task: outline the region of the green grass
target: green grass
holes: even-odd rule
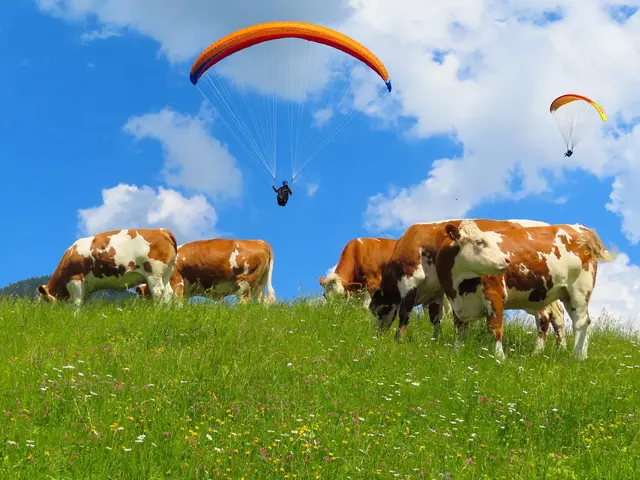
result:
[[[305,302],[267,306],[188,305],[179,308],[135,300],[116,304],[90,303],[75,317],[70,305],[39,305],[26,301],[0,301],[0,478],[109,478],[113,479],[204,478],[258,479],[281,478],[369,479],[374,478],[520,478],[635,479],[640,471],[639,423],[640,352],[636,341],[609,329],[592,333],[588,360],[578,363],[569,352],[558,352],[551,334],[544,355],[532,357],[535,335],[532,328],[510,323],[505,330],[505,363],[492,358],[493,342],[482,324],[476,325],[467,344],[458,352],[453,349],[453,330],[447,318],[440,341],[431,341],[431,325],[424,316],[412,317],[409,328],[411,342],[395,344],[392,331],[376,340],[370,317],[357,306],[342,303],[315,306]]]

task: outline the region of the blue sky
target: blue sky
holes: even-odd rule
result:
[[[498,121],[485,116],[476,134],[472,116],[459,114],[459,102],[443,103],[449,87],[427,71],[423,79],[415,56],[423,47],[398,34],[397,45],[367,42],[388,66],[398,100],[394,108],[403,116],[398,126],[380,127],[375,120],[362,115],[352,122],[317,159],[301,184],[293,185],[294,194],[286,208],[277,207],[274,194],[227,129],[215,122],[205,124],[209,136],[227,146],[241,174],[240,192],[203,192],[175,182],[170,185],[162,171],[167,159],[161,139],[137,138],[123,128],[130,119],[160,112],[165,107],[181,115],[198,116],[203,98],[189,81],[189,68],[199,50],[240,25],[218,26],[188,47],[171,43],[165,27],[136,25],[136,18],[108,18],[99,10],[77,13],[73,20],[50,14],[52,4],[73,12],[68,2],[33,2],[25,0],[0,4],[0,46],[4,60],[0,81],[0,150],[5,178],[0,194],[5,228],[0,247],[9,254],[0,273],[0,286],[31,276],[51,273],[66,248],[82,234],[77,210],[102,206],[102,191],[122,184],[172,189],[187,198],[204,194],[218,221],[191,229],[210,230],[238,238],[262,238],[271,244],[275,252],[274,287],[279,298],[321,293],[316,278],[336,263],[344,243],[357,236],[398,236],[414,221],[466,217],[527,218],[556,223],[583,223],[597,229],[606,244],[613,244],[628,255],[627,271],[640,261],[631,196],[639,185],[629,183],[640,169],[631,155],[639,136],[627,127],[624,142],[594,134],[565,166],[564,145],[544,102],[540,102],[541,135],[534,137],[529,131],[503,130],[490,147],[484,130],[490,122],[511,127],[518,115],[508,104]],[[638,93],[614,96],[604,88],[609,78],[576,81],[575,88],[591,88],[611,117],[617,113],[630,122],[640,117]],[[492,69],[489,45],[483,45],[473,61],[460,53],[459,71],[466,71],[479,89],[483,73]],[[356,12],[344,17],[345,29],[365,41],[368,29]],[[528,172],[491,182],[477,177],[477,172],[505,172],[517,165]],[[626,183],[617,212],[607,210],[616,177]],[[452,183],[444,194],[422,184],[429,174]],[[199,169],[218,168],[205,149],[197,151]],[[572,84],[559,74],[557,87],[546,85],[544,91],[565,93]],[[455,38],[429,39],[442,50],[456,50]],[[401,188],[411,208],[393,218]],[[82,34],[114,31],[111,38],[83,42]],[[456,170],[450,179],[433,161],[440,159]],[[391,52],[402,44],[408,59],[401,63]],[[633,20],[634,8],[615,10],[619,27],[621,12]],[[114,225],[114,216],[104,224],[116,228],[137,227],[133,224]],[[639,75],[626,72],[623,80],[631,84]],[[312,197],[307,192],[308,183],[319,186]],[[459,142],[451,142],[450,131],[457,131]],[[382,118],[389,121],[392,110],[382,112]],[[433,68],[447,66],[440,57]],[[197,11],[199,1],[185,2]],[[463,23],[468,14],[455,11]],[[640,304],[627,304],[625,314]],[[177,234],[181,243],[192,239]],[[553,26],[563,28],[564,17]],[[514,9],[513,18],[524,16]],[[333,23],[343,21],[337,13]]]

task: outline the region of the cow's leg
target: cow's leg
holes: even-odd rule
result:
[[[247,281],[242,280],[238,282],[238,290],[237,294],[240,300],[244,304],[249,304],[251,301],[251,287]]]
[[[399,342],[405,337],[408,326],[409,319],[413,309],[415,305],[415,301],[417,294],[417,289],[413,289],[408,292],[401,301],[399,308],[398,315],[399,317],[398,328],[395,335],[395,340]]]
[[[550,312],[545,308],[535,314],[535,318],[538,335],[534,349],[533,354],[536,355],[540,354],[544,349],[548,330],[550,321]]]
[[[456,332],[454,343],[454,347],[456,350],[460,349],[468,337],[469,331],[470,326],[468,322],[462,321],[452,309],[453,322]]]
[[[372,300],[372,299],[371,295],[369,291],[365,289],[362,295],[363,295],[364,298],[363,303],[364,308],[367,310],[369,309],[369,306]]]
[[[588,342],[591,320],[588,311],[588,304],[583,294],[576,294],[567,301],[563,301],[565,307],[572,321],[573,327],[573,331],[575,336],[573,354],[580,359],[587,359]]]
[[[494,334],[495,338],[495,357],[503,361],[506,358],[504,352],[502,343],[503,337],[503,316],[504,310],[502,304],[498,305],[492,305],[493,311],[494,312],[487,317],[488,323],[487,322],[488,330]]]
[[[78,315],[80,307],[87,297],[86,292],[85,283],[80,279],[72,279],[67,285],[67,290],[69,293],[71,302],[74,306],[74,315]]]
[[[444,314],[444,294],[440,299],[426,305],[423,304],[423,308],[428,311],[429,316],[433,327],[433,332],[432,339],[437,340],[441,334],[442,328],[441,322]]]
[[[165,301],[169,302],[177,299],[177,295],[174,291],[171,284],[171,280],[175,266],[175,261],[174,264],[167,266],[163,272],[162,276],[163,290],[163,294],[165,298]]]
[[[162,275],[154,274],[146,276],[146,280],[152,299],[161,303],[166,303],[168,299]]]
[[[566,350],[567,345],[565,329],[565,316],[563,307],[561,302],[558,300],[548,306],[550,315],[549,316],[550,322],[553,326],[556,337],[556,344],[561,349]]]

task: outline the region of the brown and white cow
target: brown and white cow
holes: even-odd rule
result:
[[[250,240],[217,238],[191,242],[179,246],[176,267],[171,278],[171,286],[179,298],[194,296],[204,296],[218,300],[230,295],[237,295],[243,303],[248,303],[252,300],[270,303],[275,302],[275,294],[272,284],[273,261],[274,257],[272,247],[264,240]],[[139,295],[148,296],[148,288],[144,285],[139,285],[135,288]],[[266,299],[264,293],[265,285],[268,293]]]
[[[533,314],[558,299],[563,303],[572,321],[575,334],[574,353],[578,358],[586,358],[590,322],[588,305],[595,284],[598,261],[609,261],[613,258],[606,249],[595,231],[579,224],[561,224],[499,231],[481,231],[473,220],[458,224],[447,224],[445,228],[447,237],[443,242],[436,257],[436,269],[438,277],[456,315],[456,328],[459,338],[464,338],[468,331],[469,322],[486,316],[489,328],[496,336],[495,352],[497,357],[504,358],[502,343],[503,313],[505,309],[520,309]]]
[[[390,259],[398,240],[394,239],[369,237],[362,237],[350,240],[343,249],[338,262],[333,273],[319,277],[319,282],[323,289],[323,296],[328,299],[332,297],[348,297],[353,294],[361,294],[364,298],[364,307],[368,309],[373,294],[380,286],[384,267]],[[433,326],[440,324],[440,318],[436,318],[443,313],[442,306],[436,301],[423,307],[429,314]]]
[[[383,268],[390,258],[397,241],[396,239],[378,238],[365,238],[354,238],[345,245],[342,251],[338,262],[333,273],[319,277],[319,283],[323,288],[323,296],[328,299],[332,297],[348,297],[352,294],[361,293],[364,297],[364,305],[366,309],[371,301],[371,295],[379,287]]]
[[[69,300],[77,306],[81,305],[90,294],[98,290],[110,290],[123,291],[133,287],[142,282],[146,282],[150,289],[150,296],[167,302],[173,296],[169,281],[174,269],[177,252],[177,243],[172,231],[165,229],[129,229],[110,231],[83,238],[77,240],[67,249],[48,283],[37,288],[37,299],[46,301]]]
[[[399,324],[396,333],[396,341],[405,335],[411,310],[418,304],[438,305],[441,311],[431,317],[434,328],[433,338],[438,338],[441,331],[440,321],[433,323],[433,319],[441,318],[445,301],[444,291],[437,277],[435,266],[436,254],[447,236],[445,229],[447,224],[460,225],[461,219],[436,222],[418,223],[410,226],[400,238],[389,261],[383,271],[380,288],[374,292],[369,308],[376,319],[379,332],[389,329],[398,314]],[[562,347],[566,345],[564,338],[564,315],[561,304],[544,309],[536,315],[540,339],[544,341],[550,322],[555,328],[558,344]],[[501,231],[523,228],[536,225],[540,226],[549,224],[530,220],[504,220],[476,219],[476,224],[482,229],[490,229]]]

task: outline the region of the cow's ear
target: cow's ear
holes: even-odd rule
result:
[[[363,288],[363,284],[358,282],[352,282],[348,283],[344,286],[345,290],[350,291],[355,291],[360,290]]]
[[[445,230],[448,236],[454,241],[455,241],[459,240],[461,236],[458,227],[457,227],[453,224],[447,224],[445,228]]]
[[[318,279],[320,285],[323,287],[325,286],[326,280],[324,276],[320,276]]]

